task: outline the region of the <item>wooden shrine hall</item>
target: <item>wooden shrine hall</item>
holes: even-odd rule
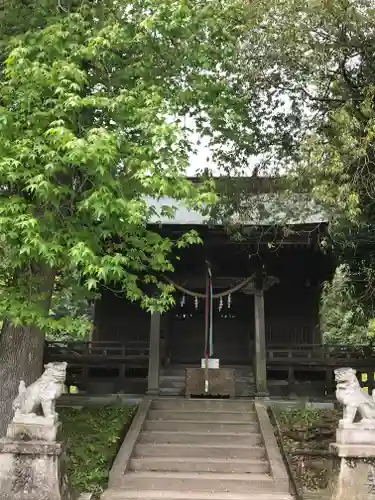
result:
[[[136,304],[130,303],[115,289],[103,289],[101,299],[95,304],[95,325],[91,341],[99,343],[114,343],[130,346],[143,346],[147,351],[148,374],[146,391],[151,394],[160,394],[162,382],[193,369],[207,369],[207,361],[202,366],[202,359],[209,359],[209,366],[218,361],[223,377],[236,377],[236,373],[254,375],[256,394],[267,394],[267,351],[277,347],[288,348],[322,343],[319,327],[319,306],[322,283],[333,273],[332,259],[321,251],[320,240],[326,234],[327,220],[315,210],[305,215],[293,201],[291,220],[285,220],[286,209],[281,220],[275,223],[256,217],[242,224],[242,238],[233,238],[222,224],[209,222],[208,217],[188,209],[172,200],[164,199],[153,203],[160,208],[164,205],[175,205],[177,209],[173,219],[155,216],[151,226],[163,235],[175,238],[190,229],[196,229],[204,242],[179,250],[179,259],[174,259],[175,272],[166,278],[176,289],[175,306],[164,314],[148,314]]]

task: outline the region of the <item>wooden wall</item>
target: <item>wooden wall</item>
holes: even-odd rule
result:
[[[92,340],[123,341],[148,341],[150,330],[150,314],[141,309],[137,304],[130,303],[120,294],[108,289],[102,289],[101,300],[98,300],[95,306],[95,325]]]
[[[320,343],[318,323],[319,288],[309,286],[297,288],[280,283],[264,293],[265,315],[267,344],[289,345],[312,343]],[[247,364],[252,358],[251,345],[254,338],[254,313],[253,296],[237,292],[232,297],[232,304],[229,309],[225,298],[222,310],[218,310],[218,300],[214,300],[214,341],[215,355],[228,364]],[[165,344],[166,354],[172,363],[196,363],[204,354],[204,344],[205,326],[203,301],[199,302],[198,310],[195,309],[193,300],[182,308],[177,297],[177,306],[162,316],[161,336]],[[96,307],[95,335],[92,340],[129,341],[149,341],[150,315],[142,310],[135,304],[131,304],[110,292],[106,291]]]
[[[182,283],[187,276],[199,279],[204,283],[205,269],[205,260],[211,261],[213,276],[230,277],[247,277],[262,268],[267,275],[277,277],[280,282],[264,292],[266,334],[267,344],[290,345],[321,342],[319,330],[319,303],[322,284],[332,270],[332,262],[315,248],[298,245],[273,249],[267,248],[258,249],[242,244],[224,242],[213,245],[209,238],[204,245],[183,249],[177,262],[173,279]],[[231,310],[227,308],[225,298],[223,310],[218,311],[218,302],[215,300],[214,328],[215,354],[225,363],[248,363],[252,356],[250,345],[254,335],[254,316],[253,297],[237,291],[233,297]],[[180,294],[176,298],[176,306],[162,317],[161,333],[163,350],[173,363],[197,363],[204,353],[204,305],[201,300],[197,311],[191,298],[189,307],[180,308]],[[95,333],[92,339],[103,340],[140,340],[147,341],[149,337],[150,315],[108,289],[104,289],[101,300],[97,303],[95,313]]]
[[[319,311],[320,287],[316,285],[302,284],[296,284],[285,282],[281,282],[265,292],[264,298],[265,308],[266,340],[268,344],[281,344],[286,345],[316,343],[320,343],[321,341],[319,330]]]

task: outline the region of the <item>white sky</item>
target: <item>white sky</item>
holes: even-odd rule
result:
[[[212,162],[212,155],[210,149],[207,144],[208,141],[202,141],[200,145],[196,147],[196,153],[189,156],[189,162],[190,164],[186,172],[188,176],[195,176],[198,170],[201,171],[205,168],[208,168],[216,177],[224,174],[213,160]],[[251,175],[253,168],[259,160],[260,156],[255,158],[255,156],[249,159],[249,168],[248,175]]]
[[[217,166],[212,162],[211,157],[211,151],[207,145],[207,141],[203,141],[198,147],[197,145],[197,150],[195,154],[191,154],[189,160],[190,165],[187,171],[187,176],[193,176],[197,174],[197,170],[203,171],[202,170],[207,167],[212,171],[214,175],[219,175],[219,170]]]
[[[195,131],[196,132],[191,132],[191,140],[194,145],[196,150],[194,154],[189,154],[189,166],[186,173],[189,176],[195,176],[199,170],[201,173],[203,169],[207,168],[216,176],[223,175],[223,171],[218,166],[212,159],[212,153],[209,147],[209,138],[203,137]],[[252,175],[253,169],[258,162],[263,159],[260,154],[259,156],[254,156],[249,158],[249,162],[248,175]],[[190,126],[191,130],[194,130],[194,124],[191,118],[185,118],[187,124]]]

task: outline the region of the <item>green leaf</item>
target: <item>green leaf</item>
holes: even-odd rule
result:
[[[241,0],[184,2],[153,0],[132,4],[110,0],[106,2],[72,1],[67,8],[56,9],[56,1],[37,0],[31,9],[25,2],[11,2],[0,16],[0,53],[5,67],[1,77],[0,140],[0,181],[1,189],[0,219],[1,249],[0,282],[0,314],[20,324],[37,326],[55,337],[67,332],[81,337],[87,329],[94,292],[115,282],[129,300],[136,300],[147,310],[165,310],[173,305],[173,289],[158,282],[161,273],[173,271],[172,257],[179,258],[179,248],[200,243],[198,234],[189,230],[176,243],[150,226],[153,201],[168,198],[199,211],[205,211],[217,201],[213,182],[203,182],[198,186],[185,176],[195,139],[184,125],[184,115],[192,115],[199,134],[208,136],[218,152],[233,143],[244,144],[242,118],[247,101],[240,83],[244,76],[244,65],[238,63],[244,38],[255,21],[252,9],[245,9]],[[42,307],[47,279],[53,270],[58,278],[51,286],[53,318]],[[161,212],[173,218],[173,211],[167,202]],[[152,285],[144,295],[144,275]]]

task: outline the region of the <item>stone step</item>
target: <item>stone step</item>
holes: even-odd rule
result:
[[[176,383],[171,386],[160,386],[160,396],[164,396],[168,397],[175,396],[185,396],[185,384],[178,386]],[[255,386],[253,387],[239,387],[241,388],[236,387],[235,394],[237,398],[252,398],[256,394],[256,390]]]
[[[332,495],[325,491],[321,492],[321,490],[317,491],[311,492],[304,492],[303,495],[303,500],[331,500],[332,496]],[[374,500],[374,495],[373,493],[369,493],[367,494],[361,494],[360,499],[361,500]]]
[[[184,409],[188,411],[208,411],[206,410],[214,411],[235,412],[254,411],[254,403],[252,400],[208,399],[194,399],[160,398],[153,401],[152,404],[151,409],[164,410],[171,410]]]
[[[187,457],[183,455],[180,457],[156,457],[132,458],[130,464],[130,469],[136,471],[158,471],[181,472],[201,472],[251,474],[265,474],[269,472],[269,468],[268,464],[265,460],[257,459],[239,459],[217,458],[203,459],[197,455],[196,457]]]
[[[236,381],[235,386],[236,389],[240,389],[249,388],[251,386],[255,386],[254,382],[247,381],[245,382],[240,382]]]
[[[254,411],[244,412],[222,412],[218,413],[214,411],[206,411],[202,412],[198,411],[190,411],[183,409],[179,409],[175,410],[149,410],[148,419],[153,420],[158,420],[191,421],[189,420],[198,421],[205,421],[210,422],[216,420],[220,416],[220,420],[234,422],[252,423],[257,421],[256,414]]]
[[[184,388],[181,388],[169,387],[167,388],[161,388],[160,391],[160,395],[163,396],[169,397],[174,396],[179,396],[184,394]]]
[[[179,384],[176,382],[175,382],[172,384],[164,382],[160,384],[160,388],[161,390],[166,389],[185,389],[185,384]]]
[[[239,458],[247,459],[256,458],[265,458],[265,450],[263,446],[236,445],[228,443],[214,444],[185,444],[171,443],[165,444],[144,443],[146,444],[137,443],[134,452],[134,457],[176,457],[181,456],[190,457],[194,457],[198,456],[205,459],[214,458],[228,458],[226,459]]]
[[[227,432],[216,433],[212,432],[187,432],[182,431],[178,432],[173,431],[141,431],[139,438],[139,443],[168,443],[209,444],[217,444],[215,445],[230,443],[233,445],[243,444],[248,446],[261,444],[262,441],[260,433],[245,433],[235,432],[231,433]]]
[[[258,423],[234,423],[230,421],[224,421],[216,419],[210,422],[206,421],[198,421],[189,420],[191,421],[173,420],[145,420],[144,429],[151,431],[156,430],[174,432],[172,431],[187,432],[196,432],[223,433],[225,434],[230,433],[252,433],[260,431]],[[221,417],[221,413],[216,416]]]
[[[292,496],[286,493],[266,492],[249,491],[244,494],[224,492],[186,492],[167,490],[169,491],[141,490],[123,490],[114,489],[108,490],[101,496],[101,500],[293,500]]]
[[[246,392],[246,391],[250,392],[255,390],[255,384],[246,384],[246,385],[238,387],[237,385],[235,389],[236,391],[236,393],[242,392]]]
[[[169,369],[166,371],[161,371],[160,377],[178,377],[185,378],[185,373],[184,369],[180,369],[179,368],[175,369]]]
[[[176,389],[184,389],[185,387],[185,383],[183,382],[161,382],[159,388],[160,390],[167,389],[175,388]]]
[[[178,377],[162,377],[164,378],[160,378],[159,385],[164,384],[175,384],[184,385],[185,383],[185,382],[184,378]]]
[[[331,492],[327,489],[323,489],[325,490],[318,490],[314,491],[304,490],[303,493],[303,500],[331,500],[332,496]],[[374,495],[371,491],[367,494],[361,494],[361,500],[372,500],[374,499]]]
[[[192,472],[188,473],[176,472],[129,472],[124,475],[119,485],[122,489],[137,490],[145,489],[148,490],[169,490],[185,492],[216,492],[247,493],[256,489],[265,491],[276,491],[273,479],[268,474],[237,474],[233,473],[229,474],[203,473]]]
[[[162,377],[164,378],[160,378],[159,385],[162,386],[178,386],[182,387],[185,385],[185,381],[184,378],[176,377]]]
[[[330,493],[325,490],[319,490],[317,491],[304,491],[303,494],[303,499],[306,500],[329,500],[330,498]],[[366,499],[362,497],[363,500],[367,500]]]
[[[185,379],[185,375],[180,373],[181,374],[177,374],[163,373],[165,374],[161,374],[159,378],[161,380],[183,380]]]

